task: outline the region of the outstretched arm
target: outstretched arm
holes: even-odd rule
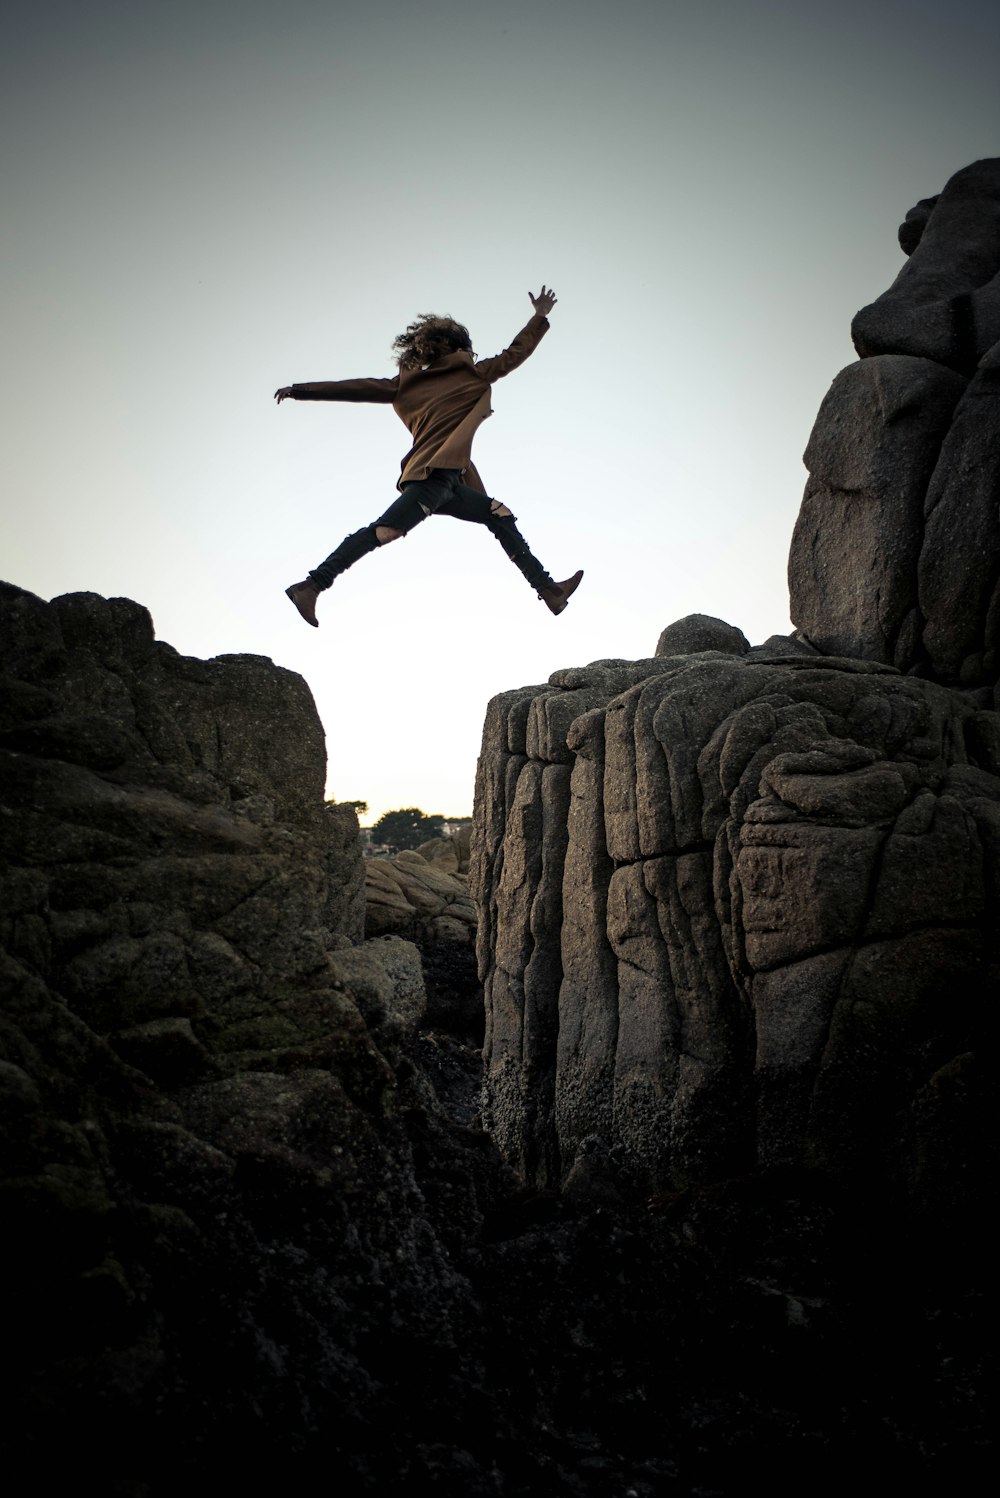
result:
[[[491,383],[515,369],[529,357],[549,328],[547,318],[557,299],[552,291],[543,285],[537,297],[529,292],[529,296],[534,309],[534,315],[519,333],[508,348],[496,357],[477,361],[476,370],[480,375]]]
[[[398,391],[398,376],[391,378],[365,378],[350,380],[299,383],[277,389],[274,398],[280,404],[284,399],[387,403],[392,403]]]

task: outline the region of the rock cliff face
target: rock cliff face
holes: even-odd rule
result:
[[[400,1457],[378,1428],[406,1426],[395,1389],[400,1365],[432,1362],[468,1310],[469,1291],[448,1260],[448,1234],[476,1232],[482,1137],[449,1126],[424,1075],[406,1058],[428,1005],[418,949],[394,936],[364,942],[363,867],[355,813],[324,810],[325,737],[305,682],[264,659],[244,655],[197,662],[154,640],[148,612],[127,600],[73,594],[50,603],[0,584],[0,852],[3,856],[0,976],[0,1115],[5,1133],[0,1178],[5,1221],[7,1365],[17,1383],[5,1396],[3,1450],[31,1462],[35,1481],[56,1447],[106,1475],[108,1492],[174,1492],[230,1447],[249,1460],[293,1461],[318,1427],[328,1431],[327,1468],[337,1481],[396,1479]],[[413,1405],[427,1422],[445,1386]],[[455,1178],[440,1206],[438,1172]]]
[[[608,1174],[660,1192],[787,1165],[869,1174],[901,1199],[942,1215],[969,1197],[984,1119],[983,1038],[996,987],[1000,898],[1000,724],[996,704],[997,581],[1000,576],[997,274],[1000,269],[1000,161],[966,169],[903,227],[911,260],[891,291],[855,319],[860,361],[836,378],[805,453],[810,473],[790,557],[794,635],[753,648],[731,625],[696,617],[666,629],[651,660],[595,662],[494,699],[487,713],[477,781],[472,887],[480,905],[479,955],[487,1002],[485,1121],[504,1154],[527,1180],[576,1192]]]
[[[907,674],[983,691],[981,702],[990,706],[1000,667],[1000,518],[997,496],[1000,485],[1000,158],[978,162],[955,175],[938,197],[917,206],[900,228],[900,242],[910,255],[892,288],[854,318],[853,338],[861,360],[840,372],[823,404],[804,456],[810,476],[789,553],[791,620],[818,650],[892,664]]]

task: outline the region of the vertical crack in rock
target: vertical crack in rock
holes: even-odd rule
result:
[[[996,836],[998,719],[969,696],[857,657],[798,656],[790,639],[735,656],[712,651],[636,664],[639,680],[599,663],[534,690],[532,749],[547,757],[523,763],[491,869],[483,863],[482,901],[495,911],[496,937],[486,960],[491,1035],[484,1087],[487,1126],[522,1178],[543,1186],[581,1177],[573,1163],[596,1152],[643,1189],[677,1189],[754,1168],[811,1164],[838,1171],[876,1160],[899,1175],[907,1102],[938,1068],[975,1045],[989,978],[996,970],[996,926],[984,922],[985,892],[998,884]],[[607,696],[574,717],[582,682]],[[482,784],[494,759],[492,726],[483,737]],[[555,912],[561,908],[561,956],[553,939]],[[961,1004],[950,998],[956,973],[965,987]],[[553,886],[563,849],[561,905]],[[985,766],[969,764],[971,743]]]

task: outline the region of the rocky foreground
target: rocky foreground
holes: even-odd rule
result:
[[[479,973],[471,966],[467,901],[427,859],[366,879],[353,812],[324,806],[325,737],[304,682],[257,656],[191,661],[156,639],[144,608],[83,593],[48,601],[0,584],[0,1085],[6,1358],[2,1451],[24,1488],[72,1479],[142,1498],[237,1485],[252,1491],[641,1498],[918,1485],[971,1491],[990,1442],[992,1027],[997,970],[1000,768],[996,641],[1000,544],[984,497],[995,461],[999,163],[969,167],[903,225],[906,273],[855,325],[862,374],[840,376],[809,448],[817,454],[791,553],[794,636],[753,646],[732,626],[698,617],[668,627],[647,660],[596,662],[500,697],[487,710],[469,879],[478,904]],[[876,362],[903,358],[942,368],[873,411],[857,393],[900,389]]]

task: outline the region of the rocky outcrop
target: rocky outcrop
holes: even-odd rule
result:
[[[851,331],[854,344],[861,358],[891,354],[916,356],[971,376],[981,358],[1000,340],[1000,157],[975,162],[955,174],[937,197],[923,200],[908,212],[899,230],[900,245],[909,258],[890,289],[855,315]]]
[[[470,1291],[449,1262],[448,1237],[476,1232],[488,1175],[479,1137],[449,1126],[424,1073],[408,1059],[429,1006],[419,951],[396,936],[363,940],[363,864],[354,812],[324,809],[325,736],[302,678],[251,655],[192,661],[154,639],[149,613],[131,601],[76,594],[47,603],[5,583],[0,589],[0,846],[3,856],[0,1052],[7,1356],[19,1386],[5,1398],[5,1455],[14,1449],[38,1479],[53,1450],[97,1453],[111,1491],[177,1492],[225,1450],[286,1466],[321,1427],[334,1480],[366,1486],[381,1459],[399,1471],[379,1426],[406,1426],[395,1389],[399,1366],[432,1360],[468,1309]],[[425,1421],[447,1392],[429,1387],[416,1400]]]
[[[420,845],[416,851],[439,871],[456,875],[467,880],[469,868],[471,841],[471,823],[449,834],[434,838]]]
[[[603,660],[495,698],[487,711],[470,870],[488,1003],[484,1134],[476,1112],[480,1064],[466,942],[364,935],[364,878],[352,813],[323,810],[324,740],[305,683],[257,656],[192,662],[157,642],[139,605],[81,594],[49,603],[0,587],[1,1098],[5,1245],[5,1467],[42,1490],[91,1469],[111,1494],[163,1498],[233,1486],[361,1494],[533,1495],[789,1492],[855,1483],[860,1449],[870,1483],[972,1489],[981,1481],[990,1354],[982,1302],[992,1280],[986,1018],[996,985],[999,733],[989,676],[990,557],[971,570],[959,518],[987,512],[968,460],[985,428],[968,399],[962,361],[890,346],[863,359],[896,361],[877,380],[852,374],[830,399],[862,448],[841,452],[828,431],[813,439],[829,494],[872,496],[893,522],[860,529],[899,546],[875,574],[884,609],[841,574],[829,526],[816,533],[823,604],[794,635],[754,646],[723,621],[695,615],[666,628],[648,660]],[[908,218],[908,248],[943,220],[933,199]],[[917,496],[928,470],[943,486],[919,536]],[[932,559],[925,540],[937,520],[960,549]],[[415,882],[456,873],[423,858]],[[911,415],[929,408],[941,445]],[[949,621],[948,593],[971,608]],[[891,414],[881,426],[858,391]]]
[[[155,1053],[186,1054],[188,1075],[238,1068],[257,1047],[257,1026],[272,1029],[277,985],[281,985],[291,1044],[296,1013],[328,984],[330,954],[363,936],[363,869],[353,812],[325,811],[315,797],[325,775],[324,735],[302,679],[259,658],[238,655],[207,662],[188,660],[154,639],[147,611],[127,601],[72,594],[47,605],[20,590],[4,587],[4,704],[0,746],[3,758],[6,952],[15,969],[46,986],[113,1051],[158,1069]]]
[[[1000,263],[1000,161],[972,166],[907,221],[910,264],[890,292],[854,323],[861,360],[836,378],[805,453],[810,474],[788,564],[795,634],[754,647],[724,622],[693,615],[664,629],[651,660],[596,662],[495,698],[487,712],[478,771],[471,885],[480,907],[479,959],[487,1003],[484,1121],[522,1178],[578,1197],[590,1181],[667,1192],[789,1166],[877,1180],[891,1198],[940,1217],[967,1211],[982,1171],[987,1019],[1000,965],[1000,717],[995,710],[1000,528],[997,521],[998,373],[992,290]]]
[[[889,291],[855,317],[852,336],[862,360],[840,372],[823,404],[804,456],[809,476],[789,555],[790,614],[801,635],[823,652],[880,661],[924,678],[982,691],[981,706],[992,706],[1000,667],[1000,519],[997,505],[1000,465],[1000,158],[977,162],[954,176],[939,197],[920,203],[900,229],[900,242],[911,256]]]
[[[391,858],[371,857],[365,861],[365,930],[368,936],[396,933],[421,942],[442,941],[471,945],[475,940],[476,910],[468,891],[467,875],[449,871],[447,857],[429,861],[420,850],[403,852]]]
[[[717,652],[555,673],[548,686],[492,703],[480,763],[475,881],[482,907],[480,958],[487,998],[486,1119],[505,1154],[527,1178],[556,1186],[593,1136],[615,1151],[619,1169],[662,1190],[764,1167],[811,1162],[839,1169],[876,1163],[908,1191],[949,1194],[926,1149],[926,1132],[947,1127],[940,1114],[967,1104],[997,963],[995,920],[1000,879],[1000,720],[958,695],[870,663],[776,652],[773,646],[733,658]],[[944,1086],[939,1074],[951,1066],[963,1082]]]
[[[455,1036],[479,1050],[483,1036],[482,988],[478,981],[475,954],[477,912],[468,887],[470,829],[463,829],[456,834],[430,840],[415,851],[405,851],[392,858],[372,857],[365,859],[365,931],[369,938],[393,934],[415,944],[420,953],[427,986],[426,1026]]]

